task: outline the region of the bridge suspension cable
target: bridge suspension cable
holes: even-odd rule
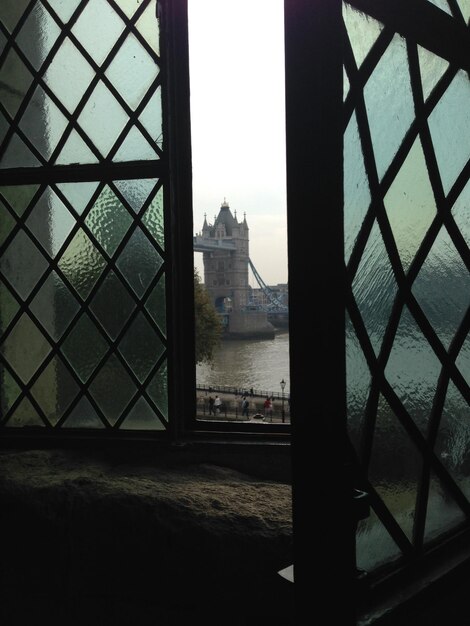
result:
[[[262,309],[269,311],[284,312],[288,312],[288,307],[284,303],[279,300],[272,289],[266,285],[250,258],[248,259],[249,265],[258,284],[261,289],[268,300],[270,305],[261,306]]]

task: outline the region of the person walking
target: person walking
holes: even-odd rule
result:
[[[219,396],[217,394],[214,401],[214,405],[215,413],[216,415],[220,414],[220,408],[222,404],[222,402]]]
[[[245,416],[248,418],[249,402],[245,395],[245,397],[243,398],[242,405],[242,417]]]
[[[215,414],[214,407],[214,399],[211,394],[208,401],[209,407],[209,416]]]

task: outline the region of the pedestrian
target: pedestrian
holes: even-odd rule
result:
[[[250,390],[250,396],[253,397],[254,393],[253,387],[251,387]]]
[[[249,403],[249,402],[246,397],[244,397],[242,403],[242,416],[244,416],[248,417]]]
[[[215,413],[216,415],[220,414],[220,408],[222,404],[222,402],[218,395],[216,395],[214,402]]]
[[[271,401],[269,397],[266,397],[266,398],[263,405],[264,409],[264,414],[265,418],[269,416],[270,415]]]
[[[214,407],[214,399],[211,394],[208,401],[209,405],[209,415],[215,414]]]

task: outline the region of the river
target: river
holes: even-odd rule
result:
[[[196,380],[198,385],[210,385],[214,387],[227,386],[233,386],[239,388],[260,390],[281,393],[280,381],[283,379],[286,383],[285,390],[286,397],[290,392],[289,367],[289,332],[280,330],[272,340],[223,340],[215,353],[212,367],[206,364],[196,365]]]

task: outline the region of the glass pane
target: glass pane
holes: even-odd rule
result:
[[[63,428],[83,428],[100,429],[105,427],[102,421],[99,417],[87,398],[83,397],[63,423]]]
[[[459,6],[465,21],[468,25],[468,23],[470,19],[470,0],[457,0]]]
[[[379,179],[382,179],[398,149],[414,118],[414,106],[411,88],[405,39],[395,35],[365,86],[364,95]]]
[[[1,345],[0,350],[5,359],[24,383],[28,382],[49,353],[52,348],[49,343],[31,320],[27,314],[23,314],[15,325],[10,333]]]
[[[393,183],[384,198],[384,202],[390,224],[404,269],[408,270],[420,245],[436,214],[437,210],[420,141],[417,139],[414,144]]]
[[[349,90],[350,86],[348,77],[345,68],[343,68],[343,100],[345,100],[349,92]]]
[[[17,234],[4,253],[0,256],[0,269],[3,275],[23,300],[26,300],[32,290],[47,268],[47,262],[45,258],[39,251],[28,236],[21,230]]]
[[[427,426],[434,399],[438,378],[441,372],[441,364],[413,318],[409,311],[405,308],[402,314],[393,345],[385,370],[385,375],[397,395],[423,434],[427,434]]]
[[[96,248],[84,231],[81,228],[76,234],[60,259],[58,266],[63,273],[84,300],[87,297],[106,265],[106,261],[101,254]]]
[[[362,570],[369,571],[398,559],[401,555],[401,551],[393,540],[372,508],[368,518],[359,521],[356,536],[357,567]]]
[[[135,110],[151,84],[158,74],[159,68],[133,34],[129,34],[125,41],[105,73],[120,94],[131,108]]]
[[[50,188],[47,188],[37,202],[29,216],[26,222],[27,226],[39,241],[47,252],[53,259],[59,251],[68,235],[75,224],[75,220],[62,202]]]
[[[31,202],[34,195],[39,187],[39,185],[20,185],[18,186],[4,186],[0,187],[0,192],[9,205],[15,212],[18,216],[22,216],[24,212]]]
[[[106,277],[92,301],[90,307],[95,316],[96,316],[111,339],[115,340],[121,330],[135,308],[135,303],[122,283],[115,273],[111,271]]]
[[[144,398],[140,398],[130,412],[122,424],[120,429],[128,429],[133,430],[137,429],[142,430],[164,430],[164,426],[150,407]]]
[[[23,427],[44,427],[45,424],[29,400],[30,399],[24,398],[12,415],[5,426],[10,427],[14,427],[18,428]]]
[[[11,321],[19,309],[19,305],[2,279],[0,282],[0,334],[4,333],[8,327]]]
[[[418,47],[419,62],[424,100],[426,101],[429,96],[432,92],[434,88],[438,83],[444,73],[449,68],[449,63],[444,59],[419,46]]]
[[[159,86],[156,91],[143,111],[140,116],[139,119],[152,138],[161,149],[162,143],[161,137],[162,135],[162,119],[161,96],[161,90]]]
[[[16,41],[28,59],[37,71],[39,69],[56,40],[61,30],[41,2],[36,2],[33,9],[30,13],[18,35]]]
[[[445,346],[448,347],[470,304],[470,275],[445,228],[441,229],[412,287],[412,291],[434,329]]]
[[[470,212],[468,208],[470,205],[470,181],[469,181],[456,201],[452,210],[452,215],[461,233],[470,249]]]
[[[345,259],[348,263],[355,242],[370,204],[371,200],[368,178],[365,167],[356,116],[354,112],[345,132],[344,139],[344,203]]]
[[[381,398],[379,403],[371,461],[369,469],[369,480],[411,542],[415,511],[416,494],[422,466],[421,456],[385,399]]]
[[[71,30],[98,65],[101,65],[108,55],[111,49],[119,36],[124,29],[124,23],[117,14],[105,0],[95,0],[91,3],[88,3]]]
[[[146,308],[158,326],[163,335],[166,335],[166,306],[165,283],[165,277],[163,274],[162,276],[150,294],[146,304]]]
[[[12,118],[15,116],[32,81],[33,77],[13,48],[10,50],[0,70],[0,100]]]
[[[58,165],[63,165],[79,163],[79,164],[98,163],[98,158],[93,153],[79,134],[74,128],[72,130],[61,151],[55,162]]]
[[[4,243],[6,239],[16,224],[16,220],[12,216],[3,203],[0,200],[0,247]]]
[[[140,312],[121,341],[119,346],[119,350],[140,382],[144,382],[150,371],[164,351],[164,346],[157,335],[143,315]]]
[[[3,168],[30,167],[38,167],[40,163],[23,141],[16,133],[11,139],[5,152],[0,161],[0,167]]]
[[[347,3],[343,1],[343,17],[353,51],[357,66],[360,67],[383,29],[383,25],[368,15],[354,9]]]
[[[159,33],[158,22],[155,18],[157,11],[156,0],[151,0],[147,8],[137,22],[136,26],[147,42],[158,55],[160,55],[160,50]]]
[[[79,4],[80,4],[81,0],[48,0],[49,5],[51,6],[58,15],[61,20],[66,24],[75,11]]]
[[[137,390],[130,377],[115,355],[111,355],[95,378],[90,386],[90,392],[104,414],[109,423],[113,426],[122,413]]]
[[[426,0],[441,9],[450,15],[452,15],[452,13],[446,0]]]
[[[466,521],[466,517],[462,510],[457,505],[448,491],[436,476],[432,473],[429,487],[429,491],[424,540],[429,541],[435,539],[440,535]]]
[[[140,228],[137,228],[132,235],[126,246],[117,261],[117,266],[138,296],[142,296],[164,261],[151,244]]]
[[[0,407],[2,418],[8,413],[21,392],[21,389],[14,379],[5,367],[0,364]]]
[[[3,0],[2,3],[0,15],[2,21],[11,33],[14,29],[18,21],[24,12],[30,0]]]
[[[346,358],[347,404],[348,429],[351,440],[358,451],[361,436],[366,405],[369,396],[371,381],[371,375],[364,355],[349,317],[347,317],[346,334]]]
[[[128,180],[114,181],[115,186],[116,186],[135,213],[138,213],[158,180],[152,179],[139,179],[137,180]]]
[[[378,356],[391,310],[397,291],[397,287],[390,261],[377,223],[374,223],[352,286],[354,295],[375,352]]]
[[[75,211],[80,215],[81,215],[91,199],[98,186],[99,182],[85,182],[81,183],[61,183],[56,185],[65,196],[72,206]]]
[[[31,393],[40,406],[50,423],[54,426],[62,416],[78,393],[79,389],[78,385],[68,371],[62,360],[58,356],[54,356],[31,389]]]
[[[444,190],[447,194],[470,157],[470,82],[466,72],[459,70],[454,79],[434,109],[429,117],[429,127],[440,172]]]
[[[168,419],[168,382],[167,363],[165,361],[151,380],[147,387],[147,392],[158,408],[164,417]]]
[[[93,235],[109,256],[113,255],[132,222],[131,216],[108,186],[105,186],[85,220],[85,223],[88,227]]]
[[[154,160],[159,158],[159,156],[144,137],[140,130],[133,126],[120,146],[113,158],[113,162],[118,162],[140,160]]]
[[[146,226],[157,242],[162,250],[164,250],[164,224],[163,201],[163,188],[161,187],[143,216],[142,221]]]
[[[466,339],[460,351],[459,355],[456,360],[456,364],[467,383],[470,387],[470,334],[468,334]]]
[[[103,337],[91,320],[88,314],[84,313],[74,327],[72,331],[67,337],[61,348],[63,353],[83,383],[87,381],[93,372],[108,348],[107,344]]]

